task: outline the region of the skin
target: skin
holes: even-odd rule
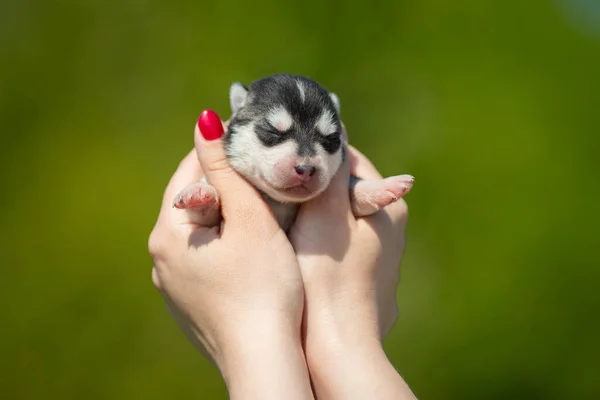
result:
[[[302,205],[288,238],[256,190],[230,167],[223,152],[221,140],[206,142],[195,128],[196,149],[183,160],[166,189],[159,217],[149,240],[149,249],[154,261],[153,282],[163,296],[172,315],[192,343],[220,369],[232,399],[297,399],[365,399],[411,399],[416,398],[385,356],[380,342],[396,320],[397,312],[395,295],[398,281],[398,266],[403,252],[407,207],[403,199],[369,217],[357,218],[352,214],[348,192],[350,172],[365,179],[382,179],[375,167],[361,154],[350,146],[350,156],[323,195]],[[184,211],[172,207],[172,199],[183,188],[201,179],[205,174],[220,194],[222,221],[219,226],[200,226]]]
[[[323,195],[302,205],[290,235],[302,274],[305,294],[304,322],[303,327],[306,357],[316,396],[321,399],[415,399],[414,394],[386,357],[382,345],[382,340],[392,327],[397,317],[396,291],[399,278],[398,266],[404,250],[404,234],[408,212],[406,203],[403,199],[368,217],[354,217],[347,190],[350,173],[365,179],[382,179],[380,175],[368,159],[354,148],[350,147],[350,167],[345,164]]]
[[[157,223],[149,238],[149,250],[154,262],[152,274],[154,284],[162,294],[172,315],[182,330],[198,348],[215,362],[222,374],[232,399],[309,399],[313,397],[300,337],[300,330],[304,298],[300,270],[292,246],[257,191],[229,167],[223,152],[221,140],[205,142],[196,128],[196,148],[203,151],[190,153],[181,163],[166,189]],[[223,220],[219,226],[207,227],[194,223],[186,212],[172,207],[172,199],[182,188],[202,178],[202,170],[221,194],[221,207]]]

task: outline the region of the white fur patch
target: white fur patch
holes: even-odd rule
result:
[[[338,96],[334,93],[329,93],[331,99],[334,104],[335,108],[339,115],[340,112],[340,102]]]
[[[274,127],[281,132],[287,131],[293,125],[293,120],[291,116],[287,110],[282,106],[280,105],[270,110],[267,116],[267,121]]]
[[[301,81],[296,81],[296,84],[298,88],[300,94],[301,100],[304,104],[306,95],[305,94],[305,86],[303,82]]]
[[[274,175],[276,171],[276,164],[285,159],[295,158],[297,151],[297,144],[291,140],[272,147],[267,147],[263,145],[254,130],[254,123],[236,129],[234,140],[231,143],[231,149],[227,152],[231,155],[230,162],[232,167],[254,183],[260,189],[272,195],[272,190],[269,185],[264,184],[266,179],[272,185],[276,183],[277,179]]]
[[[337,127],[334,121],[334,117],[332,113],[328,110],[324,110],[317,122],[316,126],[320,133],[326,136],[334,133],[337,131]]]
[[[286,177],[286,168],[293,172],[294,165],[305,164],[316,166],[317,172],[312,182],[316,191],[312,194],[311,198],[319,194],[325,189],[340,166],[342,161],[342,153],[341,148],[333,154],[327,153],[321,144],[315,144],[316,154],[312,156],[298,157],[298,144],[292,139],[271,147],[265,146],[260,140],[255,131],[255,123],[250,123],[243,126],[236,126],[231,142],[227,151],[231,166],[267,195],[280,202],[289,203],[298,202],[298,198],[288,197],[277,188],[285,187],[288,181]],[[287,207],[280,209],[273,209],[280,223],[289,217]]]
[[[341,149],[333,154],[328,154],[320,144],[316,146],[317,155],[300,160],[297,154],[297,143],[292,140],[287,141],[272,147],[267,147],[263,145],[254,130],[254,123],[236,128],[235,137],[232,141],[228,153],[231,157],[230,162],[232,167],[248,179],[268,195],[282,201],[281,194],[275,191],[272,186],[281,186],[280,169],[277,165],[288,160],[297,160],[290,164],[290,168],[297,163],[304,163],[314,165],[318,172],[317,177],[321,184],[323,189],[328,185],[332,177],[341,165]]]

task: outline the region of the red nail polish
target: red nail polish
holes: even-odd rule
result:
[[[221,138],[224,132],[222,123],[220,118],[214,111],[210,110],[204,110],[201,114],[198,120],[198,126],[204,138],[209,141],[215,140]]]

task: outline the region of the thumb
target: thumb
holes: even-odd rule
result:
[[[194,138],[197,155],[203,171],[209,183],[216,188],[219,195],[224,219],[233,211],[237,213],[240,209],[252,208],[254,212],[264,213],[268,208],[258,191],[232,168],[226,156],[223,140],[224,129],[222,121],[214,111],[206,110],[201,113],[196,126]]]
[[[343,144],[343,160],[338,170],[323,193],[303,205],[306,209],[310,208],[312,213],[316,213],[324,217],[337,215],[338,216],[344,216],[351,212],[350,207],[349,187],[351,178],[350,175],[350,162],[347,145]]]
[[[323,193],[313,199],[301,204],[298,215],[290,233],[290,237],[298,254],[329,254],[337,260],[342,259],[350,239],[350,228],[356,224],[356,220],[351,210],[349,190],[350,178],[350,162],[347,152],[347,148],[343,148],[345,154],[342,164]],[[338,248],[343,244],[343,249]]]

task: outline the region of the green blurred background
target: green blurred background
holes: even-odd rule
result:
[[[151,282],[147,238],[156,218],[163,189],[180,159],[192,146],[193,125],[202,109],[211,108],[228,117],[228,87],[234,79],[246,82],[280,71],[308,75],[341,96],[343,118],[353,143],[369,155],[385,175],[411,173],[417,182],[407,199],[411,211],[399,299],[401,316],[385,344],[390,358],[421,399],[600,399],[599,203],[600,199],[600,3],[595,0],[516,1],[432,0],[383,2],[257,1],[172,2],[143,0],[3,0],[0,5],[0,176],[3,185],[0,200],[0,397],[6,399],[124,399],[227,398],[219,373],[196,353],[171,320]]]

